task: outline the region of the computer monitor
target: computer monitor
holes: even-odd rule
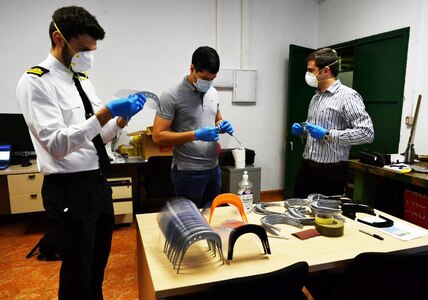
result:
[[[35,156],[34,148],[30,136],[27,125],[24,118],[22,114],[8,113],[0,113],[0,144],[11,144],[13,152],[12,163],[17,164],[21,163],[22,158],[36,157]]]
[[[11,161],[11,145],[9,144],[0,144],[0,170],[2,170],[6,168],[10,165]]]

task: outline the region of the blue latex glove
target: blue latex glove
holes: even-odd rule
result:
[[[304,130],[304,128],[298,123],[294,123],[291,128],[291,132],[292,134],[297,136],[303,134]]]
[[[218,125],[219,129],[221,132],[225,132],[231,135],[233,134],[234,130],[231,124],[226,120],[222,120]]]
[[[325,135],[327,131],[328,130],[320,126],[315,125],[308,123],[305,127],[306,129],[313,138],[318,139],[322,139]]]
[[[109,102],[106,106],[110,111],[112,113],[113,117],[120,116],[125,119],[128,120],[137,113],[141,110],[146,102],[146,98],[143,94],[139,93],[133,94],[128,96],[127,98],[123,98],[115,100]]]
[[[219,140],[218,131],[219,130],[218,127],[212,126],[205,126],[205,127],[197,129],[195,132],[195,138],[196,140],[209,141],[217,141]]]

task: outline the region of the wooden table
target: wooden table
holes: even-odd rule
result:
[[[412,172],[403,174],[389,169],[373,166],[361,163],[357,160],[350,160],[348,163],[350,169],[355,172],[354,181],[354,186],[353,199],[374,206],[375,202],[375,194],[377,183],[377,178],[384,178],[411,186],[424,189],[425,189],[428,194],[428,173],[420,173],[413,171]]]
[[[283,233],[290,238],[288,240],[269,238],[272,255],[265,255],[260,241],[254,234],[247,234],[240,237],[235,244],[233,259],[222,265],[218,257],[211,258],[204,241],[199,242],[190,247],[184,258],[179,275],[173,268],[171,263],[163,252],[164,239],[157,222],[158,213],[137,215],[137,237],[139,298],[144,300],[157,299],[207,290],[213,283],[233,278],[271,272],[285,267],[300,261],[308,261],[310,273],[325,270],[342,268],[357,255],[363,252],[388,252],[401,250],[415,252],[428,250],[428,236],[408,241],[403,241],[388,235],[382,234],[383,241],[359,232],[360,227],[367,231],[379,233],[375,230],[360,223],[347,219],[343,237],[331,238],[321,236],[301,241],[290,234],[301,230],[284,224],[280,226]],[[212,226],[217,227],[227,219],[241,219],[234,207],[219,207],[214,211]],[[259,224],[261,216],[251,212],[248,217],[250,223]],[[223,244],[223,252],[227,259],[227,249]],[[397,221],[397,218],[381,213],[384,215]],[[314,228],[306,225],[304,229]],[[415,226],[407,222],[400,220],[401,222]]]

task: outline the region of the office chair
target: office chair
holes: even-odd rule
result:
[[[360,299],[368,300],[372,299],[381,300],[383,299],[388,300],[425,299],[428,294],[428,252],[416,253],[381,253],[369,252],[357,255],[345,270],[343,274],[329,278],[327,286],[331,294],[326,296],[329,299]]]
[[[308,299],[302,291],[308,274],[308,264],[305,262],[297,262],[297,263],[276,271],[264,274],[257,275],[232,279],[214,284],[209,290],[205,296],[204,300],[212,300],[216,299],[227,300],[237,299],[256,300],[266,299],[273,300],[278,299],[285,300],[289,299],[293,300]]]
[[[147,212],[156,212],[160,210],[169,199],[175,197],[175,192],[171,180],[171,170],[172,156],[150,156],[145,166],[145,179],[142,185],[145,187],[147,200],[146,208]]]

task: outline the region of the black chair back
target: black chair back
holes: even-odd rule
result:
[[[307,299],[302,291],[308,275],[308,264],[305,262],[299,262],[285,268],[269,273],[233,279],[213,285],[209,290],[205,298],[207,300],[219,299],[224,300],[234,299],[257,300],[267,299],[271,300],[280,299],[282,300]]]
[[[171,172],[172,156],[153,156],[149,157],[145,167],[145,177],[144,184],[146,192],[147,200],[147,208],[149,212],[157,212],[163,207],[167,200],[175,197],[175,192],[171,180]]]
[[[343,278],[343,284],[340,288],[341,294],[333,298],[342,299],[383,299],[391,300],[398,299],[402,300],[409,299],[426,299],[428,292],[428,252],[408,254],[404,253],[379,253],[369,252],[357,255],[345,271]]]

